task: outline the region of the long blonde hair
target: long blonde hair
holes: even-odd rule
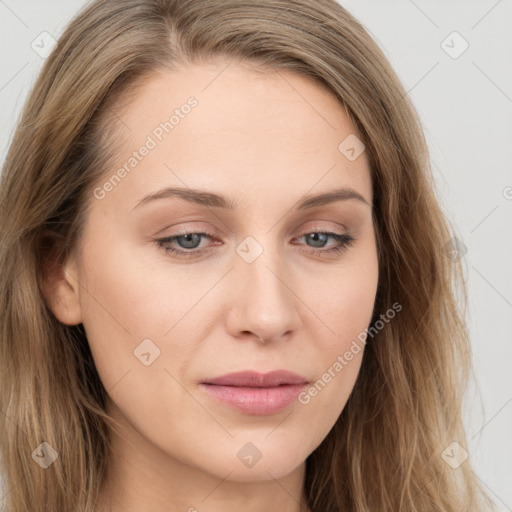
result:
[[[77,244],[91,197],[91,188],[108,167],[111,155],[107,142],[116,102],[135,92],[138,83],[153,72],[218,56],[249,63],[264,71],[292,70],[315,79],[338,99],[363,137],[372,172],[379,257],[379,281],[373,323],[397,301],[403,309],[368,342],[355,388],[334,427],[306,462],[306,496],[313,512],[436,512],[480,511],[489,501],[473,474],[468,459],[456,469],[445,463],[442,453],[453,441],[467,447],[461,417],[464,392],[471,369],[469,342],[458,301],[467,299],[461,264],[446,250],[453,233],[436,200],[427,147],[418,116],[385,56],[360,23],[333,0],[260,0],[253,2],[230,0],[100,0],[92,2],[71,22],[48,59],[26,103],[3,168],[0,192],[3,219],[0,236],[0,406],[0,431],[5,512],[95,511],[95,500],[109,464],[109,432],[114,423],[105,410],[106,391],[96,371],[82,326],[64,326],[55,318],[44,299],[45,262],[62,261]],[[52,447],[59,456],[46,470],[34,461]]]

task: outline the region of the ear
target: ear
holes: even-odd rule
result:
[[[67,325],[79,325],[82,321],[82,316],[79,293],[80,287],[77,278],[77,268],[75,256],[71,256],[65,261],[60,261],[59,251],[55,251],[55,244],[53,247],[44,249],[42,285],[47,304],[59,321]]]

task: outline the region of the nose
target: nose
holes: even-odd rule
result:
[[[300,301],[293,291],[293,280],[292,271],[286,267],[278,249],[272,250],[267,245],[262,253],[252,264],[237,256],[235,260],[235,266],[232,272],[230,285],[231,289],[226,329],[234,337],[240,339],[252,338],[258,342],[270,343],[279,341],[289,337],[297,330],[300,324],[300,319],[297,307]]]

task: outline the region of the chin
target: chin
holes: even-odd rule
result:
[[[290,449],[286,451],[281,447],[268,446],[259,450],[248,441],[243,443],[241,447],[232,448],[222,453],[212,453],[213,458],[212,463],[208,468],[204,467],[204,458],[202,462],[204,470],[220,478],[238,482],[266,481],[283,478],[295,471],[304,462],[308,454],[298,454],[296,449]]]

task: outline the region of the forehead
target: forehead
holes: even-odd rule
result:
[[[122,199],[129,211],[143,196],[162,186],[181,186],[221,191],[225,195],[272,201],[291,196],[298,199],[309,192],[320,192],[335,187],[346,186],[357,190],[371,203],[371,181],[365,152],[352,161],[339,149],[343,141],[359,135],[342,106],[327,88],[308,77],[286,70],[260,72],[245,64],[223,61],[214,61],[159,72],[146,79],[129,98],[117,108],[115,130],[118,135],[114,161],[103,182],[119,170],[124,169],[109,195],[109,200]]]

